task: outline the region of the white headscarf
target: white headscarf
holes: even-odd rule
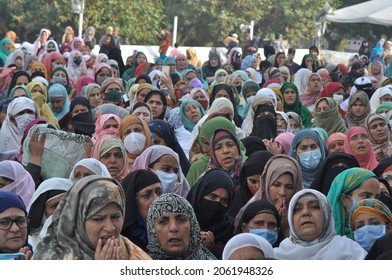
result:
[[[287,259],[294,260],[298,260],[313,259],[317,260],[364,259],[367,253],[358,243],[344,236],[337,235],[335,231],[334,220],[332,214],[331,206],[325,195],[315,190],[309,189],[304,189],[295,194],[290,201],[288,212],[288,219],[290,230],[290,236],[282,241],[279,247],[274,249],[277,259],[283,260]],[[305,196],[311,196],[318,200],[322,214],[322,224],[323,228],[321,233],[315,240],[309,241],[302,240],[295,231],[293,218],[294,214],[294,209],[299,200]]]
[[[88,169],[96,175],[99,175],[111,178],[112,177],[109,172],[106,166],[96,159],[94,158],[85,158],[76,163],[73,168],[70,174],[69,179],[73,181],[74,183],[75,179],[75,171],[78,166],[82,166],[87,168]]]
[[[228,260],[233,253],[237,250],[246,247],[253,247],[258,249],[263,252],[265,258],[272,259],[276,259],[275,254],[271,245],[266,239],[255,234],[251,233],[241,233],[236,235],[229,240],[226,244],[223,251],[222,258],[224,260]]]
[[[37,106],[34,101],[26,97],[18,97],[12,101],[9,105],[7,110],[7,114],[1,128],[0,133],[0,161],[3,160],[10,159],[18,153],[21,144],[21,140],[23,136],[23,132],[19,131],[16,124],[10,120],[12,119],[15,115],[24,110],[29,109],[36,114],[36,118],[39,117],[39,110]]]
[[[295,74],[294,79],[294,83],[297,87],[300,96],[301,95],[306,91],[306,90],[309,77],[312,73],[309,69],[304,68],[300,68]]]

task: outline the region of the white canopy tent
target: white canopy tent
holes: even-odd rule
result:
[[[360,22],[369,23],[390,26],[392,26],[392,0],[372,0],[340,9],[327,14],[325,18],[326,21],[342,23],[362,23]]]

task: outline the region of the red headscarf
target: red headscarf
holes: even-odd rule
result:
[[[360,134],[364,134],[368,137],[368,134],[365,128],[356,126],[352,126],[348,131],[346,137],[344,141],[344,149],[345,153],[352,155],[355,157],[360,165],[360,167],[371,171],[375,168],[377,167],[378,163],[373,149],[372,144],[369,139],[365,140],[368,142],[369,150],[370,150],[368,155],[361,156],[355,155],[354,155],[350,149],[349,144],[350,139],[354,136]]]
[[[333,98],[333,94],[339,89],[344,87],[343,86],[341,83],[335,82],[331,82],[325,87],[324,87],[320,94],[319,99],[326,97]],[[342,117],[344,117],[346,116],[346,112],[339,107],[339,112]]]

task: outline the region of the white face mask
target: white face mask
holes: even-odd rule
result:
[[[386,104],[392,106],[392,102],[390,101],[385,101],[383,102],[382,103],[382,104]]]
[[[126,149],[130,154],[134,155],[138,155],[142,153],[146,142],[146,138],[145,135],[135,132],[133,132],[131,133],[125,137],[124,141],[124,145]]]
[[[159,170],[155,170],[156,173],[161,182],[164,192],[165,193],[172,193],[176,184],[177,178],[178,177],[177,174],[173,173],[169,173]]]
[[[35,119],[35,116],[31,114],[25,113],[25,114],[18,116],[15,117],[15,119],[17,124],[17,128],[20,133],[23,133],[30,122]]]
[[[342,103],[344,98],[343,95],[335,94],[333,94],[333,98],[337,104],[338,106]]]

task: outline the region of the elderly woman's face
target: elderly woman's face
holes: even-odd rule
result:
[[[218,64],[218,59],[216,57],[212,57],[209,59],[211,67],[216,67]]]
[[[184,253],[188,249],[190,242],[190,237],[191,225],[189,217],[183,214],[171,214],[162,216],[157,219],[154,224],[154,228],[159,242],[163,250],[170,255],[176,255]]]
[[[10,229],[4,229],[0,228],[0,252],[5,253],[16,253],[25,245],[27,238],[27,220],[24,228],[20,228],[16,222],[12,222]],[[16,219],[21,220],[25,219],[26,221],[26,216],[23,210],[16,208],[9,208],[1,213],[0,214],[0,218],[1,224],[5,224],[7,220],[11,219],[15,220]]]
[[[123,225],[124,219],[122,212],[118,205],[110,203],[90,218],[85,221],[85,229],[89,240],[94,248],[97,248],[98,242],[101,238],[102,242],[102,246],[108,241],[110,242],[112,237],[118,239]]]
[[[323,220],[321,208],[320,204],[318,200],[314,198],[303,198],[298,201],[293,210],[293,220],[294,230],[297,235],[301,239],[305,241],[312,241],[319,237],[323,230]]]
[[[308,85],[310,93],[311,92],[320,92],[322,89],[322,83],[321,79],[317,75],[313,75],[310,79]]]
[[[100,89],[96,87],[92,89],[89,96],[89,101],[91,108],[95,108],[102,104],[102,100],[100,90]]]
[[[189,121],[190,120],[192,123],[196,123],[195,124],[200,120],[201,116],[201,112],[199,108],[196,104],[192,103],[188,103],[185,107],[184,109],[185,115]]]
[[[74,182],[76,182],[85,177],[89,176],[94,175],[94,172],[93,172],[88,168],[84,166],[80,165],[76,167],[74,171]]]
[[[236,143],[233,139],[229,138],[227,138],[220,140],[214,147],[214,153],[218,162],[222,169],[227,170],[231,170],[233,167],[236,161],[239,156],[239,151]]]

